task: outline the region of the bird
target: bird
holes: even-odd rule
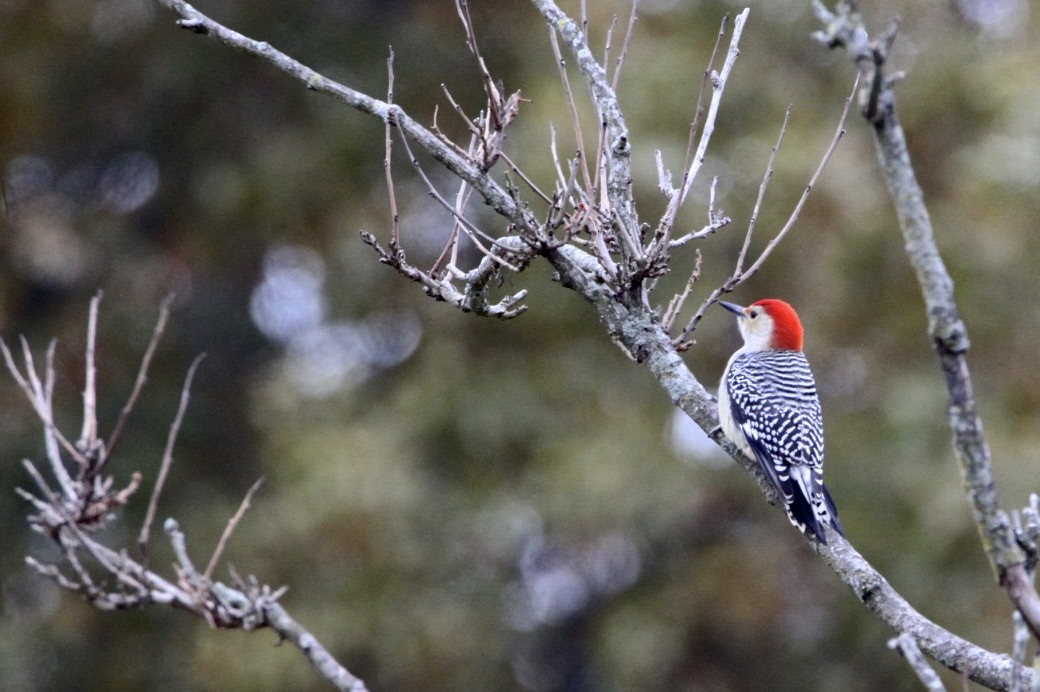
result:
[[[844,537],[845,533],[832,498],[823,481],[824,444],[822,412],[813,375],[803,351],[804,330],[797,314],[791,305],[781,299],[767,298],[746,306],[720,301],[722,307],[735,314],[744,343],[730,358],[721,379],[718,396],[720,425],[723,433],[749,458],[756,460],[782,498],[790,521],[804,533],[809,532],[821,544],[827,544],[826,525]]]

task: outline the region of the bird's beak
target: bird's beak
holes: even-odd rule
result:
[[[745,317],[744,307],[736,304],[723,301],[719,301],[719,305],[720,305],[727,310],[736,314],[741,317]]]

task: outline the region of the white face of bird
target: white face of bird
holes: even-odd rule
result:
[[[757,351],[770,349],[774,330],[774,319],[762,308],[754,306],[744,308],[743,315],[738,318],[738,327],[744,340],[746,349]]]
[[[773,319],[764,308],[754,305],[747,307],[743,307],[730,303],[721,302],[720,304],[728,310],[736,314],[738,327],[745,344],[744,351],[757,351],[768,350],[771,346],[774,330],[774,323]]]

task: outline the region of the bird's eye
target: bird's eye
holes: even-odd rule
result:
[[[748,314],[750,318],[755,319],[758,315],[759,314],[757,310],[750,310]]]

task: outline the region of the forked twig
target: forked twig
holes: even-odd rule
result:
[[[54,377],[53,370],[49,369],[45,376],[46,384],[39,379],[32,354],[28,344],[24,337],[19,337],[26,370],[24,377],[16,364],[10,351],[1,338],[0,347],[8,370],[30,402],[44,426],[45,441],[52,466],[59,468],[67,475],[62,464],[58,447],[63,448],[82,468],[87,466],[86,459],[55,425],[50,404],[52,398]],[[49,344],[46,359],[47,364],[53,363],[56,341]]]
[[[717,176],[712,179],[709,189],[708,211],[709,223],[699,230],[669,241],[668,246],[670,248],[680,247],[694,240],[701,239],[715,233],[722,228],[730,223],[731,219],[715,209],[715,202],[718,179]]]
[[[702,255],[698,247],[696,251],[694,267],[689,276],[683,291],[681,294],[673,296],[662,318],[662,326],[666,331],[670,331],[678,314],[681,310],[696,283],[699,279],[700,275],[702,260]]]

